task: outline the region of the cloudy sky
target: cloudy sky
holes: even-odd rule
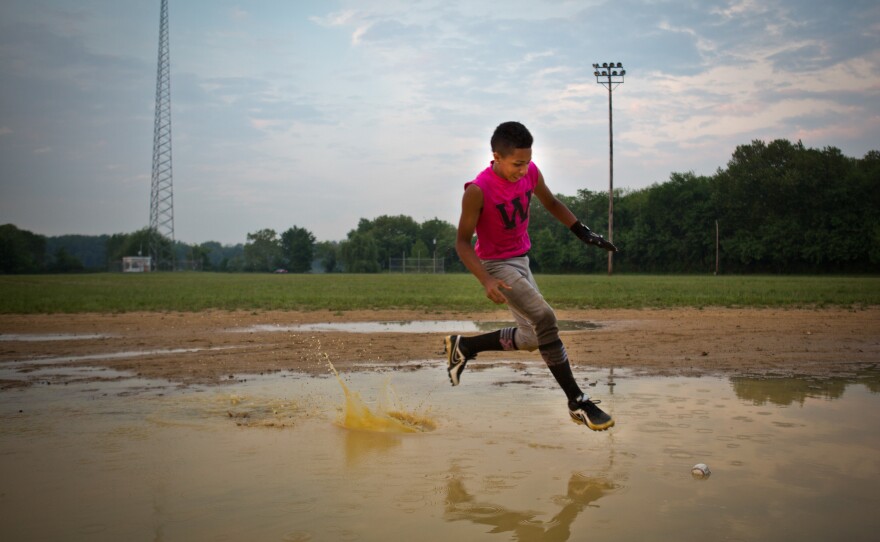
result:
[[[456,224],[463,184],[489,163],[489,137],[497,124],[510,119],[524,122],[535,135],[534,157],[553,192],[574,196],[578,189],[608,191],[608,93],[594,78],[592,62],[623,62],[627,81],[614,91],[614,187],[636,189],[666,181],[673,171],[712,175],[741,143],[784,138],[818,148],[833,146],[856,158],[880,147],[880,4],[875,0],[732,0],[726,1],[636,0],[170,0],[170,22],[175,238],[185,242],[243,243],[247,234],[268,227],[280,232],[294,225],[311,230],[319,240],[342,240],[361,218],[405,214],[420,222],[436,217]],[[0,221],[46,235],[132,232],[148,225],[160,0],[2,0],[0,18]]]

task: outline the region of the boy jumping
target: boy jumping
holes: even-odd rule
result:
[[[483,351],[516,350],[538,351],[567,397],[569,413],[573,421],[597,431],[606,430],[614,425],[614,420],[583,393],[574,378],[565,348],[560,338],[555,313],[539,291],[529,267],[528,252],[531,246],[528,230],[530,200],[533,193],[548,211],[585,243],[610,251],[618,251],[615,246],[583,225],[576,217],[548,188],[540,171],[531,160],[533,139],[526,127],[517,122],[505,122],[497,127],[491,139],[494,161],[472,181],[466,183],[456,241],[456,251],[464,264],[483,286],[487,297],[495,303],[508,305],[516,321],[516,326],[472,337],[453,335],[445,337],[448,375],[453,386],[458,385],[467,362]],[[471,241],[475,231],[477,235],[476,247],[472,246]]]

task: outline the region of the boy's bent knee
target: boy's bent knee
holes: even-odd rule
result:
[[[558,322],[555,313],[551,308],[548,307],[540,313],[534,323],[535,330],[538,344],[546,344],[554,341],[558,339]]]

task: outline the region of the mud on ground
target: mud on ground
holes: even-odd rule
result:
[[[442,341],[444,333],[367,333],[296,331],[231,331],[263,325],[292,326],[305,323],[376,322],[422,320],[459,320],[510,321],[508,311],[477,313],[387,311],[301,312],[294,311],[88,314],[64,315],[0,315],[0,369],[15,369],[13,378],[7,370],[0,387],[7,388],[34,383],[26,376],[41,364],[40,358],[66,358],[51,360],[52,367],[71,366],[107,367],[182,384],[228,382],[243,379],[249,375],[284,370],[316,374],[328,372],[325,355],[340,369],[350,371],[379,366],[403,369],[432,364],[445,373]],[[720,373],[741,374],[809,374],[829,377],[880,363],[880,306],[866,309],[733,309],[593,310],[557,311],[558,319],[597,323],[599,329],[561,332],[573,366],[628,368],[640,374],[691,375]],[[469,368],[487,364],[541,362],[537,352],[485,352]],[[100,335],[89,339],[40,341],[9,340],[9,334]],[[80,357],[121,352],[151,352],[144,356],[101,359],[76,359]]]

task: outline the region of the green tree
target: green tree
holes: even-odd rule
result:
[[[247,242],[244,247],[244,256],[245,266],[247,270],[260,272],[270,272],[277,268],[283,262],[281,245],[276,232],[272,229],[264,229],[257,232],[247,234]]]
[[[247,271],[247,268],[243,250],[238,254],[226,255],[221,262],[219,269],[224,272],[235,273]]]
[[[315,238],[312,233],[305,229],[294,226],[282,233],[281,240],[281,244],[282,258],[287,266],[288,271],[296,273],[304,273],[310,271],[314,257],[315,242]]]
[[[722,264],[733,271],[808,272],[869,270],[873,228],[877,221],[877,209],[880,178],[876,169],[870,172],[870,153],[861,161],[846,157],[836,148],[806,149],[801,142],[794,144],[784,140],[777,140],[767,144],[758,140],[737,148],[726,170],[720,170],[713,180],[715,205],[722,225]]]
[[[621,193],[621,197],[615,202],[615,230],[614,241],[620,250],[614,257],[614,270],[621,272],[644,272],[654,270],[657,268],[648,262],[649,257],[656,259],[663,254],[661,250],[656,250],[656,246],[653,240],[654,228],[649,218],[650,196],[651,188],[638,190]]]
[[[108,259],[108,264],[117,263],[121,262],[123,257],[140,255],[145,256],[150,256],[150,244],[152,233],[150,228],[146,227],[128,234],[122,233],[111,235],[107,240],[107,246],[106,251]],[[171,247],[171,240],[161,235],[160,240],[160,249],[166,253],[170,253]]]
[[[223,247],[219,242],[213,241],[208,241],[199,244],[200,254],[204,255],[203,270],[220,270],[220,268],[224,258],[223,251]]]
[[[859,193],[863,195],[864,215],[863,221],[865,230],[864,241],[867,247],[868,270],[875,270],[880,269],[880,151],[870,151],[865,156],[856,166],[855,175]]]
[[[373,220],[361,219],[358,225],[357,232],[363,234],[370,234],[376,246],[377,256],[377,262],[381,269],[386,269],[390,258],[398,258],[408,253],[419,234],[419,225],[410,217],[402,215],[394,216],[383,215]]]
[[[60,236],[47,237],[46,252],[47,257],[55,256],[60,248],[64,248],[68,254],[78,259],[87,270],[107,270],[107,256],[106,252],[108,235],[62,235]]]
[[[209,247],[205,247],[203,243],[198,245],[192,245],[189,247],[190,251],[190,259],[195,269],[202,271],[212,271],[213,267],[210,256],[212,249]]]
[[[641,257],[649,268],[677,272],[708,272],[714,263],[714,225],[710,179],[691,173],[671,175],[670,180],[662,185],[654,185],[648,193],[640,220],[644,236]],[[621,241],[627,237],[621,234]]]
[[[353,231],[348,234],[348,238],[340,244],[340,253],[346,272],[355,273],[376,273],[380,271],[381,267],[379,263],[379,254],[378,245],[375,240],[372,233]]]
[[[532,240],[531,263],[533,270],[545,273],[588,273],[602,269],[607,258],[606,253],[585,245],[543,207],[537,198],[533,198],[530,207],[530,236]],[[606,222],[595,217],[602,216],[596,209],[602,207],[607,214],[607,195],[580,189],[576,197],[557,194],[556,197],[568,207],[582,222],[595,231],[601,233]]]
[[[420,239],[416,239],[409,251],[409,257],[414,258],[431,258],[432,252],[425,243]]]
[[[426,221],[421,224],[419,228],[418,239],[422,241],[426,247],[430,248],[430,257],[435,257],[439,260],[445,260],[447,270],[465,270],[455,250],[456,227],[445,221],[435,218]]]
[[[244,244],[228,245],[224,245],[215,241],[209,241],[199,244],[200,254],[207,257],[204,269],[209,270],[236,272],[244,270]]]
[[[46,237],[26,230],[22,230],[11,224],[0,226],[0,273],[11,273],[18,274],[43,272],[45,264],[45,253]]]
[[[537,229],[531,236],[532,245],[530,262],[535,272],[559,273],[564,266],[563,260],[563,256],[565,249],[564,244],[559,241],[550,228]]]
[[[326,273],[330,273],[338,271],[339,247],[339,243],[331,241],[322,241],[315,244],[315,255],[321,262],[322,268]]]
[[[80,272],[84,270],[85,268],[82,262],[76,257],[72,255],[63,247],[59,247],[53,257],[52,261],[49,265],[49,271],[53,273],[63,273]]]

